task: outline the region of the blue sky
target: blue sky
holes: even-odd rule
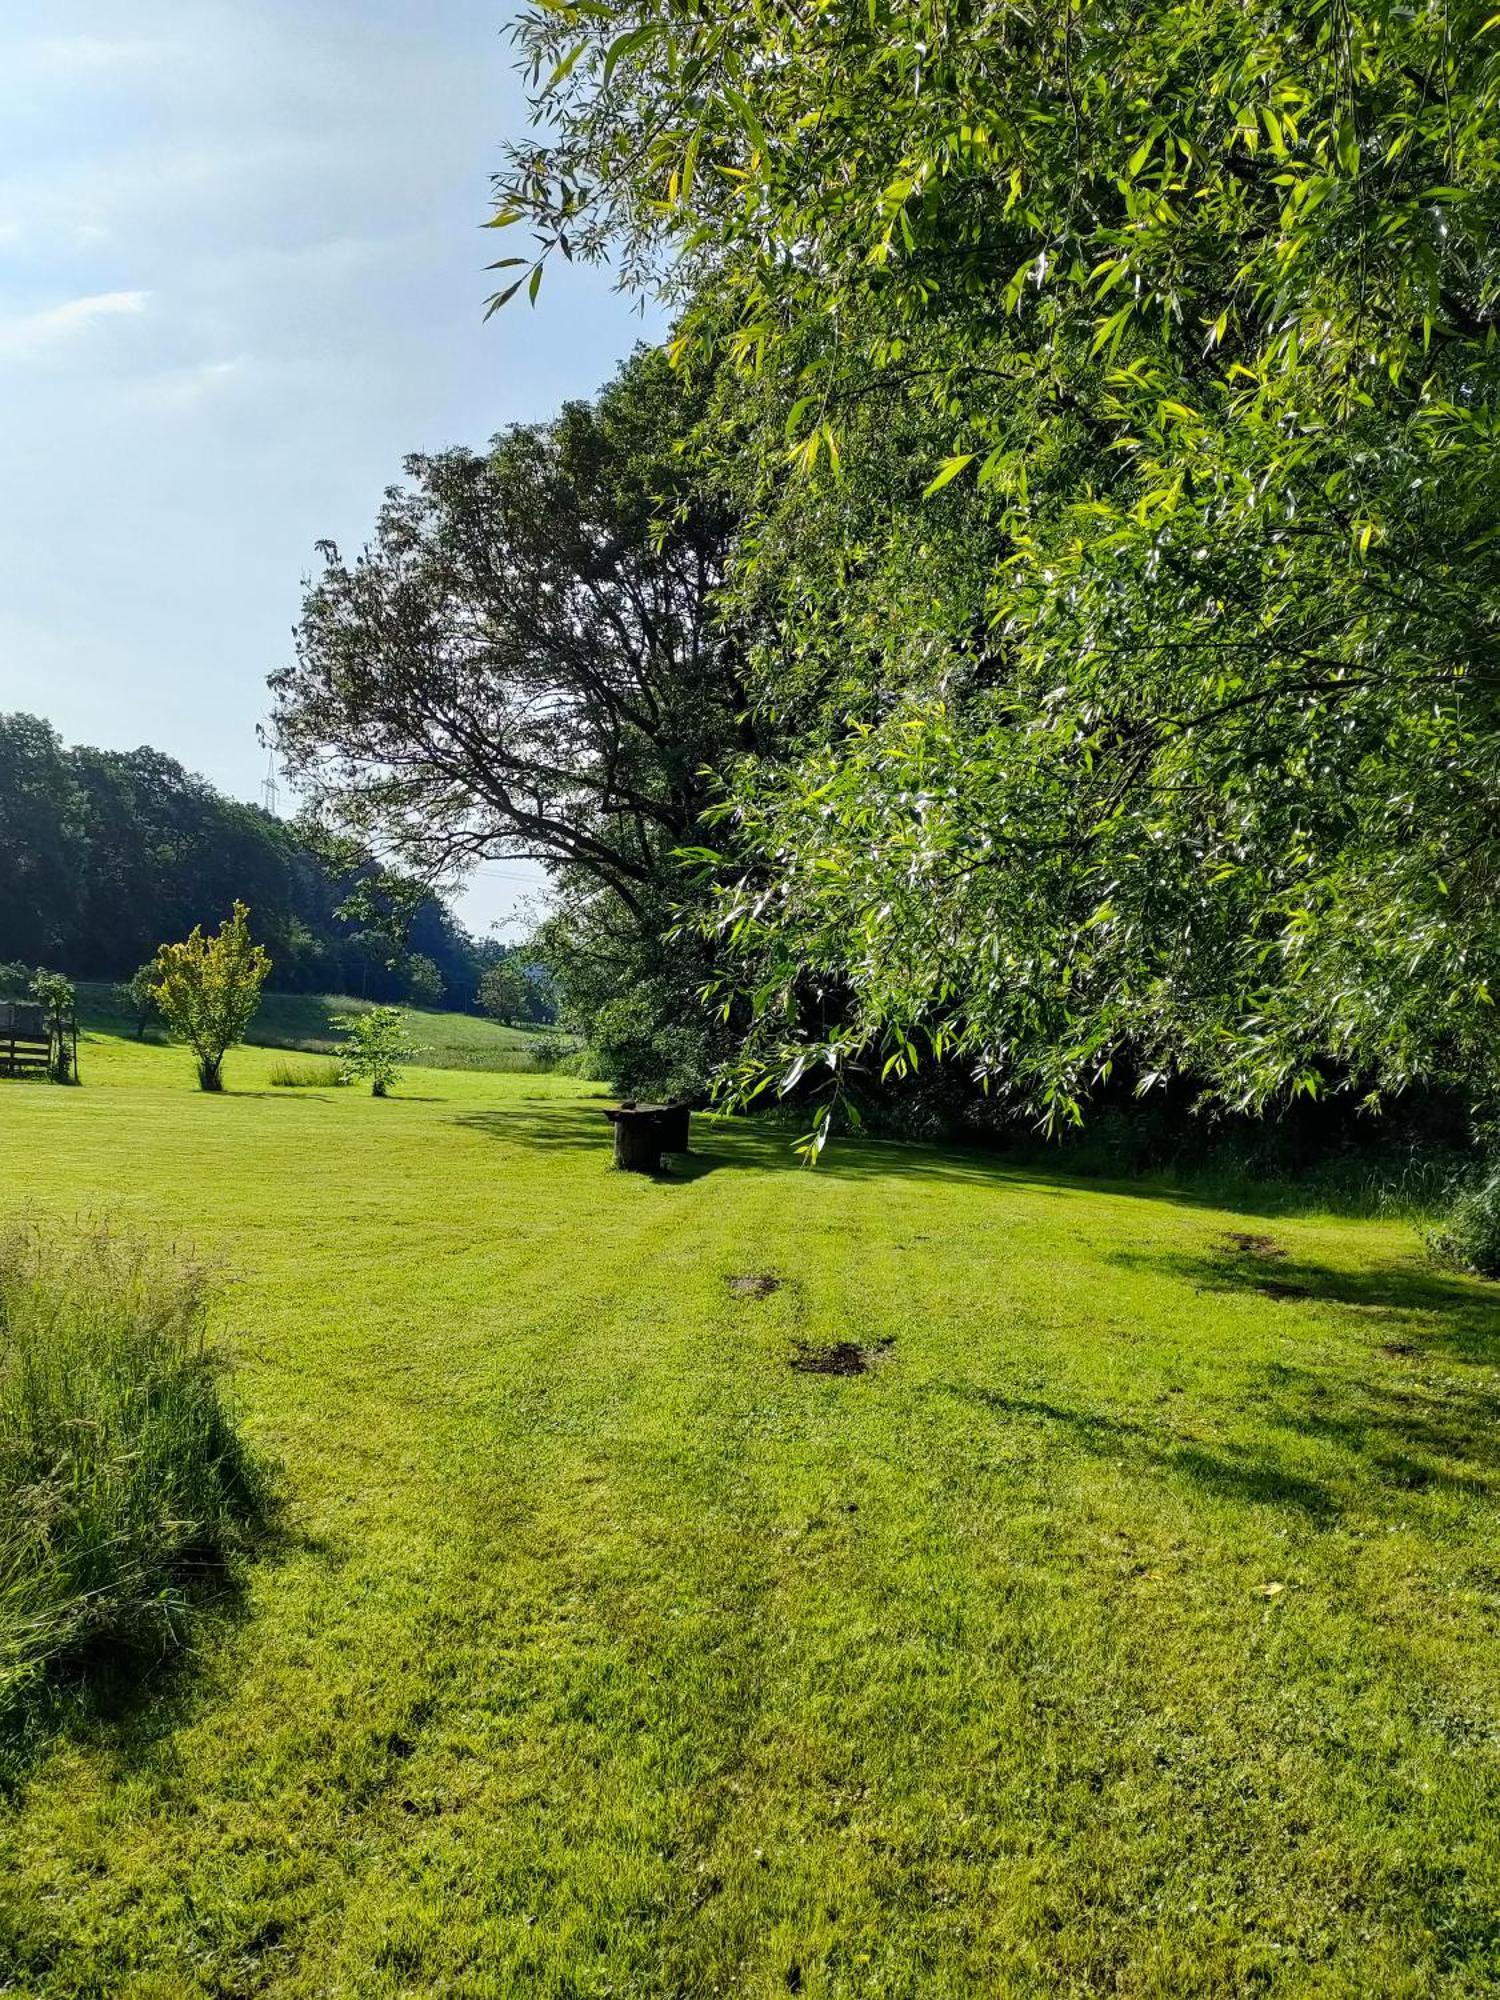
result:
[[[68,740],[121,748],[149,741],[237,796],[257,797],[266,762],[255,741],[267,672],[283,661],[317,537],[357,547],[406,451],[483,440],[506,421],[547,415],[565,396],[590,393],[644,330],[603,272],[550,273],[538,306],[481,319],[495,237],[479,231],[500,141],[523,128],[523,101],[497,0],[6,0],[0,11],[0,706],[46,714]],[[506,918],[532,871],[507,861],[479,876],[460,906],[477,929]]]

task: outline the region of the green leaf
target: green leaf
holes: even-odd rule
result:
[[[723,90],[724,99],[734,109],[743,128],[749,137],[755,152],[762,155],[769,151],[768,141],[763,125],[747,99],[742,94],[726,85]]]
[[[977,455],[973,452],[955,454],[944,460],[937,474],[923,492],[923,500],[930,498],[942,490],[961,474]]]
[[[617,65],[626,57],[656,37],[662,30],[662,23],[653,21],[644,24],[625,33],[612,42],[606,52],[600,75],[600,87],[608,87]]]
[[[587,37],[577,43],[562,59],[553,70],[545,87],[549,93],[568,77],[589,45]]]
[[[1093,358],[1108,344],[1112,355],[1119,345],[1124,331],[1135,310],[1133,301],[1128,302],[1096,327],[1089,351],[1089,358]]]

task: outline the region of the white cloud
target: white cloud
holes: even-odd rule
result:
[[[149,293],[139,290],[123,290],[87,295],[32,312],[0,318],[0,357],[22,359],[46,353],[60,342],[73,337],[101,319],[139,316],[147,310]]]
[[[487,242],[481,232],[498,141],[523,129],[523,106],[502,29],[506,0],[9,0],[0,0],[0,701],[49,714],[68,738],[112,746],[151,741],[248,798],[265,770],[253,728],[265,711],[265,672],[283,662],[316,538],[358,546],[405,451],[484,438],[510,418],[547,415],[564,396],[590,392],[644,330],[600,272],[567,266],[534,314],[483,323]],[[475,921],[502,914],[510,885],[493,877]]]

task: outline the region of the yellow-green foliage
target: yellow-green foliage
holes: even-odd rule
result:
[[[1093,1184],[964,1153],[842,1142],[806,1172],[776,1132],[695,1118],[693,1155],[663,1181],[612,1172],[603,1100],[569,1079],[412,1069],[400,1094],[269,1092],[273,1052],[244,1048],[222,1099],[186,1090],[172,1051],[91,1038],[83,1092],[1,1090],[2,1209],[111,1206],[135,1228],[191,1239],[225,1268],[214,1335],[233,1354],[248,1440],[277,1459],[287,1532],[196,1664],[123,1712],[61,1732],[0,1816],[0,1985],[36,2000],[92,1995],[463,1996],[880,2000],[1245,2000],[1476,2000],[1493,1994],[1500,1859],[1496,1291],[1430,1265],[1410,1225],[1217,1207],[1169,1186]],[[792,1369],[796,1347],[844,1341],[878,1355],[869,1373],[841,1379]]]
[[[345,1082],[369,1081],[374,1097],[384,1097],[402,1075],[401,1065],[421,1052],[405,1041],[405,1022],[401,1010],[393,1006],[377,1006],[351,1019],[340,1063],[340,1079]]]
[[[161,945],[156,958],[151,995],[174,1037],[188,1044],[197,1056],[200,1088],[214,1093],[221,1089],[224,1054],[242,1040],[257,1007],[262,986],[272,967],[268,954],[250,938],[247,906],[238,900],[215,936],[208,938],[198,926],[183,943]]]

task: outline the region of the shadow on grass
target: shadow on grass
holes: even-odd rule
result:
[[[228,1084],[221,1092],[204,1094],[228,1098],[266,1102],[284,1102],[297,1103],[316,1102],[325,1103],[333,1101],[325,1092],[316,1088],[305,1088],[293,1086],[278,1086],[265,1089],[236,1087]]]
[[[1125,1465],[1184,1476],[1199,1486],[1236,1501],[1297,1511],[1313,1522],[1325,1526],[1338,1517],[1341,1504],[1328,1484],[1292,1470],[1259,1452],[1230,1443],[1212,1450],[1174,1433],[1167,1422],[1156,1423],[1104,1412],[1081,1410],[1034,1398],[1012,1397],[993,1389],[970,1384],[949,1384],[941,1391],[1004,1419],[1062,1435],[1084,1453]]]
[[[1350,1332],[1361,1330],[1386,1349],[1399,1345],[1410,1346],[1419,1358],[1438,1352],[1459,1360],[1482,1365],[1500,1361],[1500,1286],[1453,1274],[1413,1260],[1352,1270],[1276,1255],[1236,1254],[1228,1250],[1218,1254],[1119,1252],[1110,1257],[1112,1263],[1169,1277],[1201,1293],[1257,1296],[1276,1308],[1335,1307]]]
[[[337,1567],[341,1553],[323,1539],[293,1525],[274,1492],[264,1499],[262,1515],[245,1527],[245,1543],[229,1558],[211,1552],[188,1562],[174,1580],[182,1604],[179,1616],[155,1635],[133,1641],[105,1640],[50,1664],[0,1713],[0,1804],[17,1800],[35,1769],[57,1749],[67,1745],[106,1759],[122,1778],[148,1763],[159,1746],[196,1717],[222,1690],[211,1663],[250,1614],[248,1579],[252,1568],[274,1570],[286,1562],[309,1555]]]
[[[42,1668],[0,1711],[0,1799],[14,1798],[41,1759],[63,1742],[136,1758],[185,1722],[201,1697],[201,1676],[196,1670],[199,1647],[244,1619],[247,1609],[242,1564],[206,1556],[177,1578],[178,1606],[158,1633],[131,1639],[105,1638]]]
[[[806,1167],[794,1150],[797,1135],[791,1126],[772,1126],[753,1119],[696,1113],[691,1154],[674,1156],[686,1169],[663,1177],[692,1179],[716,1168],[813,1175],[827,1181],[903,1178],[913,1180],[988,1184],[1000,1191],[1032,1189],[1087,1193],[1095,1185],[1063,1175],[1047,1176],[994,1159],[886,1140],[843,1140],[829,1150],[816,1167]],[[546,1098],[519,1099],[516,1107],[459,1114],[453,1122],[502,1142],[545,1149],[567,1149],[608,1154],[612,1140],[600,1107],[618,1100],[607,1095],[583,1104]]]
[[[1439,1485],[1476,1494],[1490,1494],[1500,1476],[1500,1397],[1488,1372],[1500,1359],[1500,1288],[1417,1264],[1392,1264],[1352,1272],[1308,1261],[1278,1260],[1271,1272],[1260,1258],[1227,1256],[1134,1258],[1192,1284],[1197,1291],[1265,1297],[1268,1310],[1291,1313],[1313,1309],[1347,1345],[1327,1370],[1289,1361],[1272,1362],[1251,1394],[1250,1407],[1279,1428],[1346,1454],[1393,1492],[1411,1493]]]
[[[16,1798],[39,1763],[63,1743],[111,1757],[123,1773],[146,1761],[154,1748],[190,1719],[213,1692],[203,1661],[249,1615],[248,1579],[252,1566],[274,1568],[301,1553],[324,1554],[321,1544],[292,1525],[276,1487],[262,1483],[241,1519],[233,1551],[212,1547],[184,1552],[169,1576],[171,1603],[147,1628],[101,1636],[37,1667],[32,1677],[0,1707],[0,1802]]]
[[[1479,1497],[1492,1495],[1500,1481],[1500,1399],[1485,1388],[1458,1385],[1450,1377],[1437,1386],[1425,1381],[1420,1366],[1404,1356],[1386,1356],[1381,1377],[1334,1386],[1315,1371],[1276,1363],[1268,1370],[1253,1400],[1279,1427],[1357,1459],[1392,1492],[1411,1493],[1441,1485]]]
[[[515,1108],[459,1113],[452,1123],[496,1142],[546,1151],[571,1151],[595,1155],[603,1168],[611,1166],[613,1138],[610,1125],[597,1105],[555,1104],[551,1108],[532,1110],[530,1104],[548,1100],[526,1100]],[[666,1155],[661,1174],[645,1177],[666,1184],[694,1182],[717,1170],[797,1171],[799,1163],[777,1139],[747,1124],[731,1127],[727,1120],[700,1121],[693,1127],[691,1152]]]
[[[1335,1347],[1326,1365],[1278,1359],[1250,1374],[1221,1421],[1238,1434],[1206,1441],[1177,1429],[1167,1387],[1136,1410],[1087,1410],[971,1384],[948,1384],[940,1391],[1010,1424],[1035,1428],[1087,1455],[1188,1480],[1207,1492],[1247,1504],[1294,1510],[1316,1525],[1331,1525],[1348,1505],[1402,1517],[1413,1495],[1437,1489],[1457,1499],[1490,1502],[1500,1485],[1500,1401],[1487,1366],[1500,1359],[1500,1298],[1480,1283],[1400,1264],[1359,1272],[1230,1253],[1220,1257],[1121,1253],[1113,1261],[1174,1278],[1200,1292],[1254,1295],[1266,1316],[1285,1313],[1287,1335],[1307,1336],[1306,1308],[1317,1308],[1343,1348]],[[1322,1462],[1308,1467],[1310,1448]]]
[[[831,1144],[816,1167],[806,1167],[794,1150],[798,1134],[795,1126],[723,1114],[696,1114],[693,1156],[723,1167],[812,1174],[826,1181],[900,1180],[912,1183],[990,1187],[997,1193],[1041,1194],[1063,1199],[1087,1196],[1140,1200],[1171,1207],[1268,1219],[1329,1210],[1325,1196],[1302,1198],[1285,1184],[1232,1191],[1163,1179],[1091,1177],[1062,1166],[1046,1167],[959,1145],[944,1148],[897,1140],[844,1137]],[[608,1134],[596,1104],[542,1097],[516,1099],[515,1107],[463,1114],[455,1122],[504,1142],[548,1148],[608,1149]],[[600,1105],[618,1100],[607,1092],[596,1101]]]

